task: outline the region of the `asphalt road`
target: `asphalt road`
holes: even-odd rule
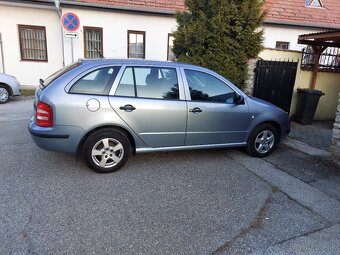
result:
[[[282,145],[275,154],[264,161],[254,161],[239,150],[210,150],[141,154],[131,157],[126,166],[118,172],[104,175],[96,174],[88,169],[81,159],[76,160],[72,155],[41,150],[33,143],[27,130],[28,119],[32,113],[32,100],[16,100],[0,107],[0,254],[247,254],[255,251],[265,254],[267,248],[278,252],[277,244],[281,244],[281,249],[287,249],[299,244],[299,237],[304,237],[316,232],[332,230],[321,236],[338,237],[337,214],[324,215],[298,198],[290,195],[283,184],[273,185],[275,182],[256,172],[262,167],[260,162],[280,164],[281,157],[292,157],[294,151]],[[338,199],[330,196],[330,203],[335,203],[335,213]],[[340,248],[336,243],[329,254]],[[286,242],[296,239],[296,243],[292,244]],[[301,181],[297,178],[297,187]]]

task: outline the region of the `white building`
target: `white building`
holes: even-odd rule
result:
[[[94,8],[90,5],[68,4],[61,4],[61,15],[69,12],[74,13],[79,17],[80,25],[77,38],[65,38],[62,34],[68,31],[62,29],[59,15],[53,1],[0,1],[0,32],[1,36],[0,61],[0,71],[16,76],[23,85],[38,85],[38,78],[45,78],[57,70],[68,64],[81,58],[100,57],[99,50],[107,58],[143,58],[157,60],[166,60],[172,56],[168,52],[168,46],[171,42],[171,34],[176,28],[176,21],[173,16],[174,10],[130,8],[119,8],[108,6],[101,8]],[[72,1],[61,1],[62,3]]]
[[[176,30],[177,23],[174,14],[177,10],[186,10],[182,0],[169,1],[165,0],[150,1],[130,0],[60,0],[60,9],[56,8],[54,0],[0,0],[0,71],[16,76],[23,85],[37,85],[39,78],[45,78],[62,67],[80,58],[100,57],[100,51],[106,58],[143,58],[157,60],[171,60],[171,33]],[[330,22],[326,21],[299,21],[286,17],[287,8],[278,16],[281,6],[277,7],[277,3],[298,10],[291,2],[295,2],[307,12],[323,13],[329,11],[324,7],[305,7],[307,0],[301,0],[283,1],[267,0],[268,6],[268,15],[264,26],[265,36],[264,46],[271,48],[286,48],[294,50],[301,50],[302,45],[297,45],[297,35],[321,31],[331,28],[340,28],[339,16]],[[70,12],[79,16],[80,24],[77,34],[78,38],[68,38],[64,36],[65,31],[61,26],[61,16]],[[339,7],[339,0],[322,0],[324,5],[332,3],[332,7]]]
[[[264,46],[267,48],[278,48],[301,51],[304,46],[297,43],[298,35],[320,32],[328,30],[340,29],[340,0],[291,0],[287,1],[269,0],[265,0],[265,6],[267,13],[264,25]]]

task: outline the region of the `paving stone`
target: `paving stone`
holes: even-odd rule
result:
[[[330,151],[330,147],[332,144],[332,132],[334,121],[315,121],[310,125],[301,125],[296,122],[291,122],[291,132],[289,136],[290,137],[298,140],[317,148],[328,152]]]

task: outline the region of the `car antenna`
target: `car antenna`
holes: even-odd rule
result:
[[[91,43],[93,42],[89,40],[89,41],[91,45],[96,51],[98,53],[100,57],[101,58],[105,58],[101,51],[97,49],[93,43]],[[80,29],[80,30],[83,34],[84,37],[84,32]]]

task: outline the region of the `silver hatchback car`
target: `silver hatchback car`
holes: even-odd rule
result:
[[[182,63],[132,60],[116,60],[103,59],[99,60],[81,60],[56,72],[44,81],[40,80],[40,89],[36,91],[35,114],[30,120],[29,131],[35,143],[43,149],[73,153],[81,153],[88,166],[93,170],[100,173],[109,173],[117,170],[125,164],[131,154],[142,152],[229,147],[246,147],[247,152],[252,156],[263,157],[269,155],[277,145],[290,132],[290,122],[286,112],[266,102],[246,95],[225,78],[210,70],[197,66]]]
[[[20,96],[21,92],[21,86],[17,79],[13,76],[7,74],[1,73],[0,74],[0,104],[7,103],[10,99],[10,97]]]

